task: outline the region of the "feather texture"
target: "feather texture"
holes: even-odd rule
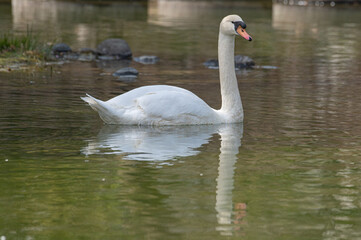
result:
[[[87,96],[81,98],[86,102],[98,113],[103,121],[108,124],[151,125],[184,125],[205,124],[234,123],[243,121],[243,110],[234,67],[234,39],[237,34],[234,24],[235,22],[244,21],[238,15],[229,15],[223,19],[220,25],[218,48],[220,78],[222,101],[222,107],[218,111],[212,108],[200,98],[188,90],[174,86],[162,85],[146,86],[135,89],[106,101],[99,100],[87,94]]]

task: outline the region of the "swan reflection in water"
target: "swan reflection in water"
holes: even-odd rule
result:
[[[209,142],[210,137],[218,131],[218,127],[213,125],[189,126],[133,126],[111,125],[105,125],[99,133],[96,140],[89,142],[87,147],[82,150],[82,153],[87,155],[100,153],[105,154],[122,154],[124,159],[129,160],[152,161],[162,161],[171,160],[177,157],[185,157],[195,155],[199,153],[196,149]]]
[[[234,209],[232,201],[232,193],[234,186],[234,171],[243,132],[243,124],[227,124],[225,125],[174,126],[153,127],[149,126],[127,126],[105,125],[98,134],[97,138],[88,142],[88,146],[82,150],[83,154],[89,155],[94,154],[119,154],[123,155],[123,159],[132,160],[157,162],[170,160],[181,157],[185,157],[195,155],[199,153],[198,148],[205,144],[208,144],[214,134],[219,134],[221,139],[218,173],[216,180],[217,185],[216,190],[216,200],[215,209],[217,213],[217,218],[218,226],[215,228],[223,235],[230,235],[234,229]],[[243,203],[238,203],[235,207],[238,212],[238,218],[244,218],[246,205]]]

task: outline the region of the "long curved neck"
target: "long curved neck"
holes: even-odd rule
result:
[[[223,34],[220,30],[219,34],[218,47],[219,73],[220,73],[220,84],[222,100],[222,104],[221,111],[230,112],[237,114],[240,112],[243,112],[241,99],[240,97],[237,80],[235,72],[234,51],[235,37]]]

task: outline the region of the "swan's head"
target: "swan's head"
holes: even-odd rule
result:
[[[233,36],[236,35],[241,36],[247,40],[250,41],[252,41],[252,37],[245,31],[246,27],[246,25],[242,18],[237,15],[229,15],[224,18],[223,19],[220,25],[220,31],[224,34]]]

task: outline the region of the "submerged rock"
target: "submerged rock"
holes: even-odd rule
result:
[[[75,59],[77,58],[76,56],[77,54],[73,52],[69,45],[68,45],[64,43],[58,43],[53,46],[51,50],[51,54],[50,58],[54,60],[62,59],[66,59],[73,60],[75,55]]]
[[[127,67],[118,70],[112,74],[113,76],[118,78],[119,80],[126,81],[134,81],[137,77],[139,73],[137,70],[131,67]]]
[[[151,56],[143,55],[145,56],[135,57],[134,56],[133,60],[139,63],[146,64],[154,64],[158,62],[159,60],[160,59],[156,56]]]
[[[79,51],[79,56],[78,60],[81,61],[92,61],[96,59],[96,51],[94,49],[90,48],[81,48]]]
[[[121,59],[130,58],[132,55],[131,49],[126,41],[122,39],[115,38],[113,39],[109,39],[105,40],[98,45],[96,50],[99,55],[100,60],[104,56],[107,58],[101,60],[114,59]]]
[[[79,53],[75,52],[70,52],[68,53],[64,53],[63,55],[63,59],[70,60],[75,60],[73,61],[78,60],[79,60]]]
[[[236,55],[235,58],[235,65],[236,69],[243,69],[252,68],[255,64],[255,63],[250,57],[242,55]],[[210,59],[203,63],[204,66],[211,69],[217,69],[219,68],[219,64],[217,59]]]
[[[136,77],[139,73],[135,68],[129,67],[124,68],[120,69],[113,73],[113,76],[119,77],[120,76],[134,76]]]
[[[265,69],[270,70],[268,69],[272,70],[277,69],[279,68],[276,66],[264,65],[260,65],[262,66],[254,66],[254,68],[263,69]]]
[[[52,52],[55,54],[63,53],[67,53],[72,52],[72,50],[69,45],[68,45],[64,43],[57,43],[59,44],[55,44],[52,48]]]
[[[236,55],[235,58],[235,67],[239,69],[248,68],[252,68],[255,64],[255,62],[250,57],[242,55]]]
[[[208,60],[202,64],[208,68],[213,69],[217,69],[219,68],[219,64],[217,59],[212,59]]]

